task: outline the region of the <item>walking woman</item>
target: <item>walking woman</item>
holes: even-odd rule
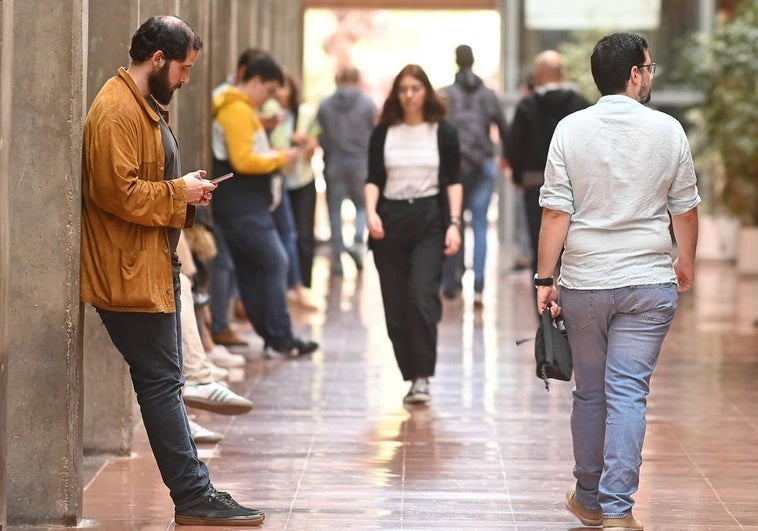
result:
[[[458,175],[460,155],[457,133],[453,126],[444,120],[446,109],[432,87],[424,70],[419,65],[406,65],[396,77],[369,144],[369,173],[365,190],[369,243],[379,275],[388,332],[403,379],[413,382],[404,403],[424,403],[430,401],[429,378],[434,376],[437,353],[437,327],[442,311],[439,293],[444,256],[454,254],[460,246],[462,190]]]

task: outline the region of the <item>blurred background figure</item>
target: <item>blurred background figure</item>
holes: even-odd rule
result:
[[[228,246],[222,230],[217,225],[213,224],[213,230],[216,247],[216,253],[210,263],[210,333],[214,343],[225,347],[232,346],[247,346],[247,342],[232,328],[230,321],[231,308],[233,300],[238,300],[238,292],[235,275],[234,266]],[[242,78],[246,64],[256,57],[266,55],[266,51],[256,48],[247,48],[238,59],[236,72],[229,75],[225,81],[214,89],[212,93],[213,98],[235,84]]]
[[[317,116],[318,123],[322,130],[319,140],[323,151],[327,201],[331,228],[332,272],[342,276],[341,255],[346,251],[353,260],[358,270],[362,269],[363,241],[366,223],[363,189],[366,179],[369,138],[375,122],[376,108],[373,102],[360,88],[360,74],[357,68],[350,66],[339,71],[336,77],[337,90],[320,104]],[[356,208],[355,233],[352,245],[346,247],[343,239],[341,210],[344,199],[350,199]]]
[[[540,188],[544,182],[544,173],[550,142],[554,131],[559,121],[569,114],[589,106],[589,102],[564,81],[563,60],[561,54],[551,49],[539,54],[535,60],[533,75],[534,88],[518,104],[511,126],[509,142],[506,146],[507,157],[512,169],[513,182],[522,189],[532,252],[532,261],[533,273],[537,271],[537,248],[542,216],[542,209],[539,204]]]
[[[213,134],[214,176],[234,171],[235,177],[224,182],[214,193],[214,220],[220,227],[228,244],[237,276],[237,283],[246,312],[256,333],[264,340],[264,356],[269,357],[291,357],[312,353],[318,346],[315,342],[301,339],[294,334],[286,299],[288,262],[287,253],[274,224],[272,212],[278,204],[277,197],[282,190],[276,186],[276,171],[296,161],[300,153],[295,147],[282,150],[272,149],[263,125],[259,119],[259,107],[283,85],[284,77],[279,65],[269,55],[259,55],[248,60],[244,65],[242,75],[235,84],[218,93],[214,99],[213,112]]]
[[[446,107],[432,87],[424,70],[419,65],[406,65],[396,77],[385,103],[377,126],[371,136],[369,158],[369,176],[365,187],[369,240],[379,277],[387,329],[403,379],[413,383],[404,399],[404,403],[427,403],[430,399],[429,377],[434,377],[437,357],[438,324],[443,313],[439,292],[444,258],[457,252],[460,245],[462,190],[459,180],[460,151],[455,128],[443,120]]]
[[[453,84],[443,89],[448,105],[448,116],[451,123],[457,128],[460,145],[461,159],[460,169],[464,206],[471,214],[471,222],[474,234],[473,266],[474,272],[474,305],[481,308],[487,247],[488,211],[495,183],[496,165],[494,146],[490,134],[490,129],[493,124],[497,126],[501,143],[505,145],[506,131],[506,122],[500,102],[494,91],[486,87],[481,79],[471,71],[474,61],[472,49],[467,45],[459,45],[455,51],[456,64],[460,67]],[[451,299],[456,297],[461,287],[461,279],[465,269],[463,248],[454,255],[446,259],[442,281],[442,292],[445,297]]]
[[[288,279],[289,299],[305,308],[313,309],[317,307],[311,299],[310,292],[315,246],[315,234],[314,229],[317,191],[311,160],[318,144],[317,137],[321,129],[316,124],[314,108],[301,100],[299,83],[289,74],[285,73],[284,83],[277,91],[275,97],[264,105],[264,114],[278,114],[280,122],[269,134],[272,147],[282,149],[297,147],[301,152],[295,163],[286,165],[281,171],[284,187],[281,204],[273,214],[288,253],[290,264]]]

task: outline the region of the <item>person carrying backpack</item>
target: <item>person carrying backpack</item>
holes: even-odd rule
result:
[[[448,102],[448,120],[457,128],[461,154],[460,179],[463,185],[464,209],[471,211],[471,222],[474,234],[474,252],[473,263],[474,275],[475,307],[481,307],[484,284],[484,272],[487,248],[487,214],[495,182],[495,150],[490,134],[491,125],[495,124],[498,128],[500,141],[504,149],[506,134],[506,122],[499,99],[493,91],[485,86],[481,78],[471,72],[474,61],[472,49],[467,45],[459,45],[454,52],[459,69],[453,84],[441,89]],[[443,268],[442,293],[448,299],[454,299],[461,288],[461,278],[465,269],[463,244],[455,255],[447,257]]]

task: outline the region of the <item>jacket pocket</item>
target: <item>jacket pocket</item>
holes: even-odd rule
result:
[[[149,285],[151,281],[148,273],[149,265],[149,253],[143,250],[120,250],[118,253],[120,274],[113,284],[114,290],[111,294],[111,300],[124,307],[137,307],[142,308],[154,306],[150,296],[151,292]]]

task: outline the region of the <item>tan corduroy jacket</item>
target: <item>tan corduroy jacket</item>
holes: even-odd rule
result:
[[[149,105],[126,70],[121,67],[117,75],[107,81],[96,97],[88,113],[84,131],[82,177],[83,202],[82,219],[81,276],[81,300],[97,307],[115,311],[166,313],[175,312],[171,258],[166,227],[181,228],[192,222],[195,208],[187,204],[186,186],[181,179],[164,181],[164,155],[159,124],[159,116]]]

